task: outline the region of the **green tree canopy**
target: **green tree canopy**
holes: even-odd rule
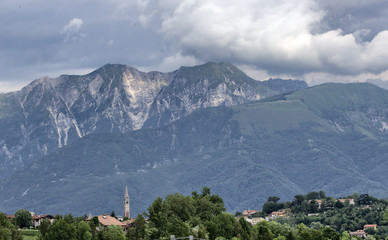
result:
[[[233,237],[237,237],[239,232],[237,231],[240,227],[239,223],[238,223],[233,215],[229,213],[222,213],[212,218],[212,220],[206,222],[205,225],[209,233],[210,240],[211,239],[215,239],[218,237],[223,237],[227,239],[231,239]]]
[[[4,213],[0,212],[0,240],[22,240],[22,237],[20,233],[7,217],[6,217]]]
[[[203,235],[201,229],[203,229],[202,224],[206,221],[211,221],[214,217],[219,215],[225,210],[222,198],[217,195],[212,195],[209,188],[205,187],[202,190],[201,195],[194,191],[191,196],[184,196],[178,193],[174,194],[170,194],[164,199],[159,197],[152,203],[148,209],[150,226],[150,229],[158,229],[152,232],[154,238],[167,237],[172,234],[177,236],[181,236],[189,234],[193,234],[194,229],[196,226],[198,230],[198,234]]]
[[[46,234],[44,240],[61,240],[65,239],[70,240],[76,240],[77,235],[76,226],[74,223],[70,223],[67,221],[63,219],[56,219],[51,225],[49,228],[49,232],[47,233]]]
[[[32,221],[33,219],[31,214],[28,210],[20,209],[15,213],[15,217],[14,220],[16,225],[20,228],[27,228],[31,226],[32,225]]]
[[[102,240],[125,240],[125,236],[123,230],[120,226],[115,226],[111,225],[113,226],[109,226],[105,229],[99,232],[99,239]]]

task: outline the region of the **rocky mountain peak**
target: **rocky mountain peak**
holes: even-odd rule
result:
[[[5,176],[40,157],[49,153],[91,133],[123,133],[144,128],[155,128],[172,122],[188,115],[198,109],[217,106],[228,106],[240,104],[281,93],[284,89],[278,91],[276,87],[270,88],[258,81],[251,79],[236,67],[229,63],[218,63],[210,62],[199,66],[189,67],[182,67],[171,73],[152,72],[146,73],[132,67],[120,64],[108,64],[86,75],[63,75],[57,78],[42,78],[34,81],[18,92],[7,94],[0,99],[0,113],[4,113],[0,118],[0,125],[4,127],[0,135],[0,175]]]

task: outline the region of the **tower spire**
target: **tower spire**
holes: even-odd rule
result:
[[[127,185],[126,185],[124,197],[124,217],[130,218],[130,201],[128,192]]]

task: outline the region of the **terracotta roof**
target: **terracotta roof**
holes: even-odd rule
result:
[[[284,210],[283,212],[273,212],[270,214],[274,215],[278,215],[285,214]]]
[[[124,226],[124,224],[115,218],[108,215],[100,215],[99,214],[98,219],[101,225],[107,226],[114,225],[120,226]]]
[[[259,211],[255,210],[245,210],[243,212],[252,213],[256,213]]]
[[[130,225],[135,222],[136,218],[132,218],[128,220],[122,222],[123,225]]]
[[[48,214],[38,215],[35,214],[33,217],[34,220],[38,220],[44,218],[42,219],[46,218],[50,218],[52,219],[55,217],[53,216]]]
[[[343,203],[349,201],[347,202],[351,202],[354,200],[352,199],[338,199],[339,201]]]
[[[373,228],[378,226],[376,225],[378,224],[367,224],[362,227],[366,228],[370,228],[373,227]]]

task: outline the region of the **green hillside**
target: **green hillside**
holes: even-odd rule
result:
[[[267,100],[231,107],[219,107],[203,109],[162,128],[135,131],[127,134],[97,134],[87,136],[33,163],[30,167],[18,172],[0,187],[0,211],[11,212],[22,207],[36,212],[55,213],[83,213],[121,212],[124,187],[128,184],[132,213],[143,212],[156,197],[176,192],[187,194],[206,185],[225,200],[225,206],[228,211],[247,209],[259,209],[269,196],[278,196],[282,199],[291,200],[294,195],[321,190],[332,196],[341,196],[355,192],[370,194],[377,197],[387,197],[388,183],[384,173],[388,166],[388,137],[385,125],[388,121],[388,92],[369,84],[324,84]]]

